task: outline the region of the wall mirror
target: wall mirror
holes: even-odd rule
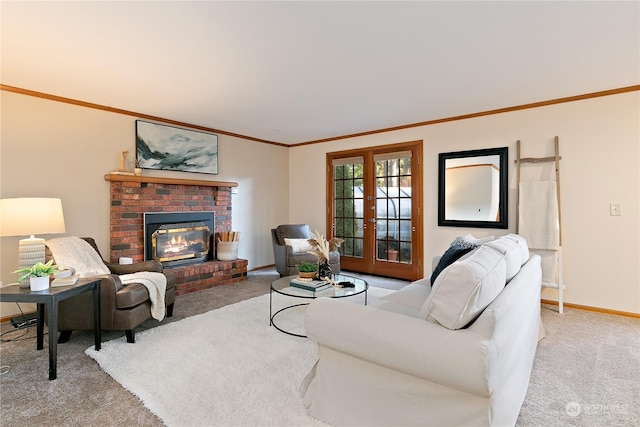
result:
[[[478,227],[508,229],[508,147],[497,148],[445,153],[439,153],[438,223],[439,226]]]

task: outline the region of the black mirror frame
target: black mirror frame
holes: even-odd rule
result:
[[[438,197],[438,226],[466,227],[473,228],[485,228],[508,229],[508,147],[495,148],[445,153],[439,153]],[[449,220],[445,219],[445,163],[447,159],[452,159],[468,157],[499,155],[500,172],[499,185],[500,190],[499,203],[500,221],[453,220]]]

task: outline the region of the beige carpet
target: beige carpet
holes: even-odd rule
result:
[[[582,426],[640,426],[640,320],[566,309],[564,316],[545,306],[542,313],[548,337],[539,343],[530,386],[517,425],[528,426],[577,425]],[[110,377],[83,351],[92,345],[93,333],[74,333],[71,341],[58,347],[58,380],[47,381],[48,359],[47,351],[35,351],[34,327],[26,340],[0,343],[0,365],[9,366],[9,372],[0,376],[0,425],[23,426],[45,425],[52,426],[125,426],[133,425],[162,426],[162,422],[141,404],[139,400]],[[267,293],[270,282],[278,276],[272,268],[249,273],[249,281],[179,297],[174,316],[171,322]],[[371,285],[394,289],[404,282],[368,277]],[[122,333],[103,333],[104,341],[120,337]],[[144,328],[156,327],[159,323],[152,320],[144,323]],[[10,324],[2,324],[0,331],[13,330]],[[1,337],[5,339],[21,334],[13,331]]]
[[[567,425],[588,426],[640,426],[640,320],[565,308],[565,314],[559,315],[556,308],[543,306],[542,317],[547,336],[538,345],[529,388],[518,421],[519,426],[563,426]]]

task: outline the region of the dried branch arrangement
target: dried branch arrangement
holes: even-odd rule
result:
[[[316,232],[311,234],[312,238],[308,239],[309,244],[313,247],[308,252],[313,254],[317,257],[319,262],[322,263],[328,262],[329,258],[329,253],[337,250],[341,244],[345,240],[338,238],[334,237],[328,241],[324,239],[324,235],[320,233],[316,230]]]

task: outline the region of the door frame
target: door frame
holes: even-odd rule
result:
[[[412,151],[412,166],[411,173],[412,193],[411,197],[412,209],[412,260],[412,264],[400,264],[377,260],[375,253],[375,234],[373,239],[365,239],[364,251],[366,256],[364,262],[353,263],[348,257],[341,257],[341,269],[408,280],[416,280],[424,277],[424,251],[423,188],[423,140],[418,140],[405,142],[326,153],[326,229],[329,237],[335,237],[335,225],[333,221],[334,204],[333,171],[332,160],[341,158],[363,156],[365,161],[364,181],[370,183],[375,182],[375,172],[372,167],[374,155],[379,154],[406,151]],[[375,193],[375,184],[373,189],[368,189]],[[365,215],[365,225],[368,219]],[[374,233],[368,230],[364,233]]]

